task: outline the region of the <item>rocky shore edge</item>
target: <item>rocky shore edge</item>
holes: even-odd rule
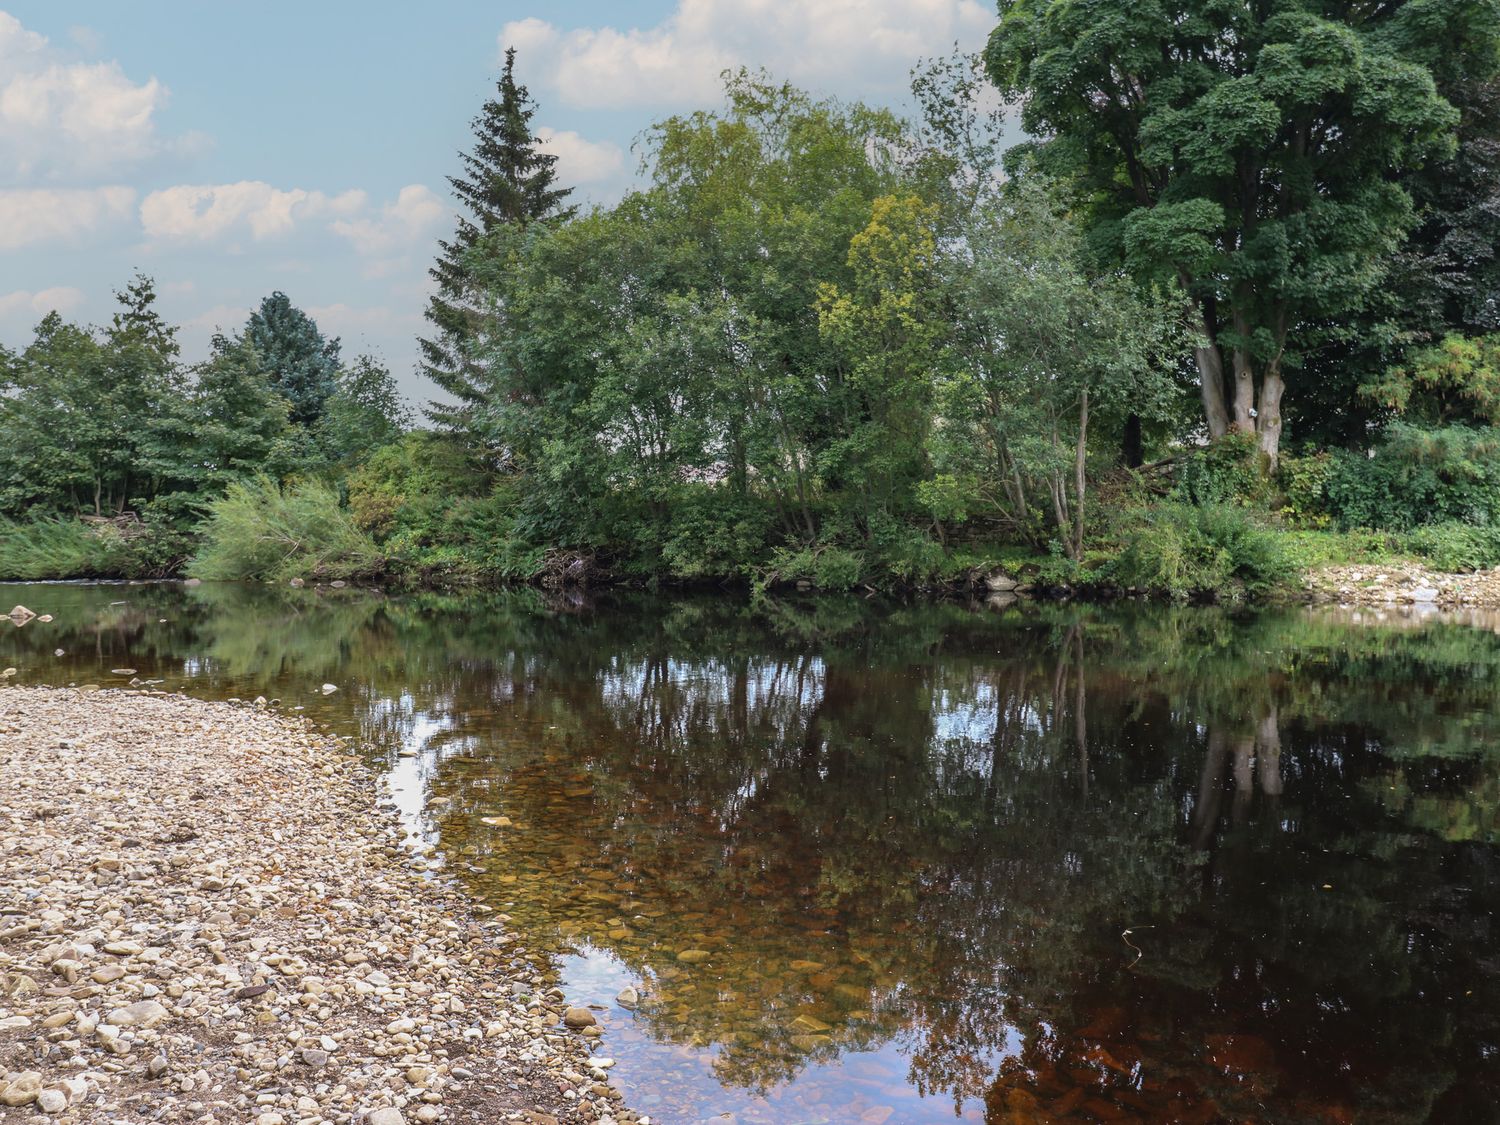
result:
[[[2,686],[0,701],[0,1120],[41,1124],[195,1122],[201,1125],[399,1125],[517,1121],[535,1125],[651,1123],[627,1109],[607,1078],[612,1062],[599,1051],[601,1028],[517,951],[517,936],[402,850],[398,818],[377,804],[377,776],[344,740],[267,709],[158,693]]]
[[[1500,609],[1500,568],[1461,573],[1435,571],[1414,562],[1394,562],[1385,564],[1350,564],[1323,566],[1304,574],[1302,584],[1306,599],[1314,603],[1371,606],[1389,606],[1402,605],[1418,607]]]

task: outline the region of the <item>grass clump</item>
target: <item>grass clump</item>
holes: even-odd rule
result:
[[[130,537],[110,522],[91,524],[77,519],[45,517],[31,520],[0,520],[0,579],[25,581],[76,578],[109,578],[126,576],[134,571],[136,560]]]
[[[295,578],[326,580],[372,577],[383,569],[383,556],[373,540],[340,505],[337,493],[323,481],[307,480],[283,487],[265,478],[231,485],[224,496],[210,505],[201,545],[187,569],[192,576],[209,580],[246,580],[285,581]]]

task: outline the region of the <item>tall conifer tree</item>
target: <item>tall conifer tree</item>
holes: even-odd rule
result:
[[[531,124],[536,108],[526,88],[514,80],[515,48],[506,51],[504,67],[497,86],[497,96],[486,101],[473,123],[475,143],[471,152],[459,154],[464,173],[448,180],[466,213],[460,213],[452,240],[440,241],[441,252],[429,275],[438,283],[425,314],[435,331],[420,341],[424,372],[455,401],[451,404],[429,403],[427,415],[438,427],[464,434],[472,433],[474,409],[485,400],[487,388],[483,364],[474,357],[471,345],[480,332],[483,316],[465,255],[486,235],[503,224],[522,225],[540,219],[571,217],[575,209],[562,205],[572,190],[555,186],[555,156],[540,151]]]

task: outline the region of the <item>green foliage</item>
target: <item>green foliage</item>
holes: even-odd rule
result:
[[[1489,569],[1500,564],[1500,527],[1476,527],[1463,524],[1440,523],[1419,527],[1407,537],[1406,542],[1412,553],[1428,562],[1434,569],[1450,572],[1462,572]]]
[[[763,590],[779,585],[805,582],[820,590],[834,592],[848,591],[859,585],[866,569],[865,556],[837,547],[820,546],[800,549],[779,548],[773,552],[769,564],[757,576],[757,588]]]
[[[479,243],[492,234],[543,219],[567,220],[575,211],[564,204],[572,189],[556,187],[556,155],[542,150],[531,123],[537,109],[525,86],[515,83],[515,49],[508,48],[495,97],[486,100],[472,123],[474,142],[471,151],[460,154],[463,172],[447,181],[464,207],[451,240],[439,242],[441,253],[429,273],[437,287],[424,314],[434,331],[420,342],[424,371],[452,401],[430,404],[427,413],[436,425],[471,442],[477,437],[474,419],[494,389],[485,363],[478,355],[492,326],[469,256]]]
[[[361,355],[338,375],[336,389],[327,402],[319,436],[332,458],[346,464],[356,464],[376,449],[396,441],[412,424],[411,412],[401,395],[389,370],[369,355]]]
[[[0,519],[0,579],[21,581],[72,578],[111,578],[127,573],[132,555],[125,540],[110,524],[92,527],[79,520],[54,518],[22,521]]]
[[[284,293],[278,291],[263,299],[258,309],[250,315],[244,333],[244,340],[255,349],[273,386],[289,405],[289,418],[295,424],[311,430],[322,420],[329,400],[338,386],[340,341],[325,338],[311,317],[293,305]]]
[[[987,54],[989,70],[1004,95],[1021,100],[1023,128],[1043,141],[1030,147],[1051,173],[1074,186],[1096,250],[1110,261],[1126,262],[1137,276],[1181,284],[1197,303],[1207,344],[1198,353],[1206,419],[1213,437],[1234,426],[1257,430],[1273,463],[1279,448],[1282,387],[1289,380],[1296,395],[1298,370],[1331,326],[1365,308],[1417,214],[1409,191],[1396,174],[1454,155],[1460,116],[1435,84],[1456,53],[1472,61],[1475,78],[1495,74],[1500,8],[1488,0],[1454,0],[1435,18],[1431,4],[1399,2],[1373,9],[1332,7],[1306,1],[1247,7],[1195,0],[1173,7],[1094,0],[1003,0]]]
[[[201,546],[188,568],[191,575],[204,579],[285,581],[292,578],[324,580],[369,577],[380,573],[383,558],[373,541],[340,506],[336,491],[313,479],[282,487],[266,478],[232,484],[223,496],[210,504]]]
[[[1267,481],[1261,467],[1258,446],[1254,434],[1230,433],[1183,456],[1177,466],[1174,494],[1182,501],[1203,506],[1221,504],[1252,506],[1263,502],[1267,493]]]
[[[1324,486],[1330,515],[1342,528],[1361,527],[1401,531],[1427,524],[1457,522],[1484,527],[1500,521],[1500,430],[1462,426],[1423,429],[1399,423],[1389,428],[1385,441],[1368,456],[1344,451],[1335,454]]]
[[[1140,588],[1178,599],[1210,598],[1227,602],[1268,593],[1295,577],[1277,534],[1240,506],[1220,503],[1201,505],[1168,503],[1129,514],[1124,521],[1121,550],[1104,573],[1122,586]]]
[[[85,520],[53,517],[12,520],[0,517],[0,580],[21,581],[89,578],[106,579],[170,576],[178,571],[190,548],[187,536],[169,519],[149,517],[144,523],[130,518]]]
[[[1096,275],[1084,269],[1077,230],[1061,209],[1053,185],[1038,176],[1024,176],[1004,194],[982,197],[963,225],[962,249],[948,266],[957,323],[939,384],[941,425],[931,439],[938,473],[975,482],[976,490],[961,506],[946,496],[947,510],[987,515],[1036,540],[1055,538],[1075,561],[1083,554],[1086,527],[1086,470],[1090,424],[1120,424],[1128,416],[1159,421],[1177,413],[1177,388],[1171,372],[1173,358],[1187,346],[1181,306],[1177,300],[1140,290],[1119,275]]]
[[[1424,421],[1430,424],[1476,423],[1493,426],[1500,418],[1500,334],[1475,337],[1450,334],[1433,346],[1417,350],[1401,365],[1388,369],[1382,378],[1361,388],[1361,394],[1413,423]]]
[[[1319,529],[1329,526],[1332,520],[1328,507],[1328,482],[1337,465],[1334,456],[1324,450],[1297,456],[1282,456],[1275,482],[1281,493],[1279,513],[1290,525],[1304,528]]]

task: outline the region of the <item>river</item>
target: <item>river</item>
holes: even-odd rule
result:
[[[959,1121],[1495,1121],[1500,1098],[1500,617],[1324,609],[1248,611],[1150,606],[967,605],[811,598],[749,606],[741,596],[382,595],[367,591],[147,585],[0,585],[0,597],[54,617],[17,628],[0,619],[0,668],[15,667],[14,682],[157,686],[205,697],[276,700],[360,741],[408,819],[412,855],[510,921],[518,940],[576,1002],[598,1004],[614,1076],[632,1106],[659,1122],[906,1125]]]

